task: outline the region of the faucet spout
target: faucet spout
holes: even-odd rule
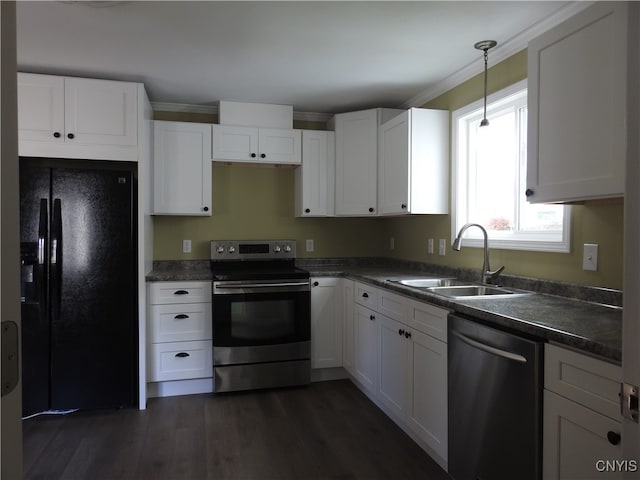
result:
[[[484,253],[482,270],[481,275],[481,283],[485,284],[490,282],[488,280],[495,280],[505,268],[504,265],[495,271],[491,271],[489,263],[488,235],[486,230],[482,225],[475,223],[467,223],[459,231],[452,245],[452,249],[459,252],[461,249],[462,236],[467,229],[471,227],[477,227],[482,231],[484,242]]]

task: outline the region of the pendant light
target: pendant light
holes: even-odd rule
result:
[[[497,42],[493,40],[484,40],[474,44],[474,47],[479,50],[483,50],[484,54],[484,114],[480,126],[488,126],[489,122],[486,116],[487,92],[487,79],[488,57],[488,50],[496,46]]]

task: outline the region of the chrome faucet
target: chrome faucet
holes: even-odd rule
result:
[[[462,236],[467,229],[474,226],[480,228],[484,237],[484,257],[481,278],[481,283],[488,284],[491,280],[495,280],[505,268],[504,265],[495,271],[490,271],[489,260],[488,237],[486,230],[482,225],[475,223],[467,223],[459,231],[456,238],[453,243],[452,249],[459,252],[461,249]]]

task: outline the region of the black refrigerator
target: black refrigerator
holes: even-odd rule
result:
[[[136,204],[135,165],[131,163],[20,158],[21,293],[23,417],[42,412],[81,409],[116,408],[133,405],[137,400],[137,357]]]

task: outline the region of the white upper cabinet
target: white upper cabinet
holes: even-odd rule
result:
[[[412,108],[379,126],[378,175],[378,215],[419,214],[448,214],[449,142],[449,111]]]
[[[624,180],[626,143],[627,35],[627,4],[615,2],[600,2],[528,43],[528,138],[527,197],[531,203],[572,201],[620,196],[624,195]]]
[[[154,176],[153,207],[155,215],[188,215],[211,216],[212,173],[211,150],[211,124],[205,124],[182,122],[154,121]]]
[[[36,156],[136,161],[138,154],[138,85],[134,83],[25,73],[18,73],[18,97],[19,153],[23,156]]]
[[[276,164],[291,164],[296,165],[301,163],[301,131],[294,129],[263,128],[229,125],[213,125],[212,140],[212,160],[219,161]]]
[[[375,216],[377,212],[377,182],[378,160],[378,126],[401,112],[400,110],[384,109],[371,109],[361,111],[345,113],[336,115],[333,120],[335,131],[336,155],[336,174],[335,207],[336,215],[355,216]]]
[[[295,177],[295,216],[302,217],[334,216],[335,164],[335,141],[334,132],[326,131],[302,130],[302,165],[296,168]]]

